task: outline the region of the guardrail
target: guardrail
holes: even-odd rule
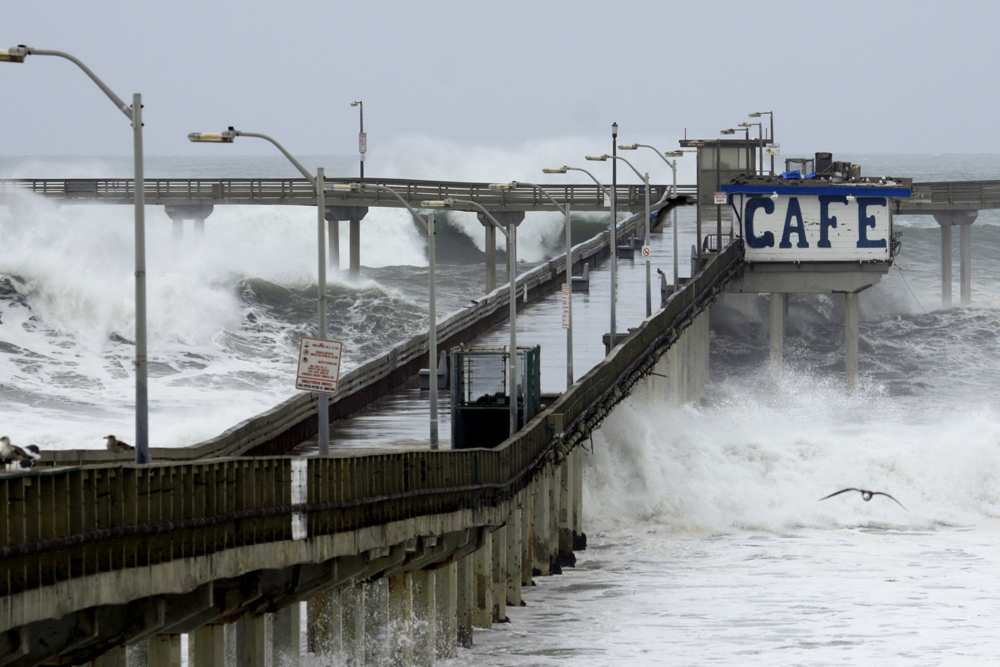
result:
[[[995,208],[1000,208],[1000,180],[989,180],[987,181],[950,181],[913,183],[912,197],[899,201],[898,213],[914,213],[953,210],[977,210]]]
[[[551,461],[559,461],[573,444],[588,434],[719,292],[741,265],[742,247],[738,242],[712,258],[700,272],[670,297],[664,309],[650,318],[558,399],[495,449],[425,450],[402,452],[342,450],[327,458],[249,458],[141,465],[125,464],[32,470],[0,477],[0,598],[100,573],[204,556],[234,548],[339,533],[409,518],[491,506],[508,499],[530,481],[535,470]],[[292,489],[304,466],[307,489],[304,502],[295,502]],[[293,524],[305,514],[306,534],[296,534]]]
[[[176,461],[246,455],[275,455],[287,453],[315,434],[317,403],[315,395],[299,393],[264,413],[251,418],[204,442],[184,447],[153,447],[153,460]],[[353,413],[380,397],[392,392],[425,365],[428,352],[427,334],[419,334],[399,343],[385,353],[364,363],[342,376],[338,392],[330,398],[331,418],[341,418]],[[446,349],[472,339],[508,316],[508,287],[502,285],[472,305],[452,313],[438,323],[439,349]],[[565,272],[565,255],[560,255],[518,276],[517,290],[527,290],[529,302],[536,301],[558,287]],[[50,450],[43,454],[42,464],[63,465],[95,464],[130,460],[129,454],[90,449],[77,450]],[[573,263],[596,260],[608,251],[608,232],[602,233],[572,247]],[[641,215],[634,215],[619,223],[619,235],[628,235],[641,223]],[[657,211],[667,204],[658,201],[652,210]]]
[[[316,201],[313,183],[303,178],[272,178],[262,179],[243,178],[145,179],[144,192],[147,204],[186,204],[293,205],[315,206]],[[530,211],[555,210],[551,202],[538,192],[525,188],[508,191],[491,190],[488,183],[366,178],[364,183],[390,188],[415,207],[422,200],[452,198],[475,201],[490,209],[500,211]],[[131,204],[134,196],[134,182],[130,179],[0,179],[0,191],[29,192],[42,196],[74,201],[114,204]],[[605,208],[603,193],[595,184],[542,185],[548,194],[562,204],[568,204],[576,210],[600,210]],[[343,192],[330,189],[325,193],[327,206],[401,207],[400,202],[390,193],[371,188],[360,192]],[[625,208],[641,209],[644,200],[643,185],[619,185],[616,190],[619,203]],[[651,187],[651,200],[659,200],[668,189],[664,184]],[[327,179],[328,184],[343,183],[360,183],[359,178]],[[678,194],[694,194],[695,186],[685,185],[677,188]]]

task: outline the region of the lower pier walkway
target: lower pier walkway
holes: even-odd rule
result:
[[[331,423],[331,446],[345,448],[403,447],[426,447],[428,443],[429,403],[427,390],[421,390],[415,380],[358,412]],[[562,325],[562,293],[554,292],[518,311],[518,346],[541,346],[541,386],[543,394],[558,394],[566,389],[566,331]],[[573,335],[575,380],[579,378],[605,357],[602,337],[609,329],[610,291],[610,261],[606,258],[596,266],[591,266],[589,292],[573,294]],[[645,263],[637,248],[633,258],[618,258],[618,282],[617,327],[620,334],[645,320]],[[665,224],[659,233],[651,233],[653,310],[659,309],[660,279],[656,272],[657,267],[672,281],[672,224]],[[678,231],[679,276],[685,279],[690,273],[690,252],[695,241],[694,210],[685,206],[677,211]],[[505,320],[473,341],[470,346],[506,347],[509,343],[509,322]],[[446,388],[439,392],[441,447],[450,447],[450,394]],[[302,444],[296,453],[315,452],[315,441],[311,439]]]

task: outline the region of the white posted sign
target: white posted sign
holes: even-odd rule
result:
[[[726,193],[722,192],[715,192],[713,196],[713,201],[715,205],[726,205],[727,201]]]
[[[336,393],[339,381],[340,366],[343,349],[343,342],[304,337],[300,341],[296,385],[296,389],[306,391],[325,393]]]
[[[877,196],[815,195],[783,195],[776,196],[745,196],[742,211],[746,262],[888,261],[890,257],[891,226],[890,198]]]
[[[562,307],[562,326],[564,329],[568,329],[570,325],[570,306],[571,292],[565,282],[562,287],[563,300]]]

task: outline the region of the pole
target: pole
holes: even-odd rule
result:
[[[144,173],[142,103],[140,94],[133,94],[131,113],[133,130],[134,173],[134,237],[135,290],[136,384],[136,417],[135,460],[137,464],[147,464],[151,462],[148,433],[148,386],[146,276],[145,252],[144,193]]]
[[[610,318],[610,343],[608,347],[609,351],[615,347],[616,337],[616,312],[617,290],[617,204],[616,200],[617,180],[617,159],[612,159],[612,177],[610,209],[610,231],[611,271]],[[617,125],[614,124],[612,134],[612,157],[617,158]]]
[[[359,145],[359,149],[361,148],[360,143],[360,139],[364,134],[363,107],[363,100],[359,100],[359,114],[360,124]],[[360,178],[364,180],[364,160],[365,154],[359,150],[360,156]]]
[[[764,167],[763,162],[763,152],[764,148],[763,135],[763,123],[758,123],[758,156],[759,172],[762,176]]]
[[[678,283],[679,262],[678,253],[678,236],[677,207],[676,202],[671,211],[673,218],[673,238],[672,242],[673,264],[673,286],[676,290]],[[670,165],[672,170],[672,193],[676,196],[677,170],[677,163],[675,159]]]
[[[644,173],[644,193],[645,197],[644,201],[645,223],[644,229],[645,241],[644,245],[648,247],[650,236],[650,183],[648,171]],[[652,300],[651,293],[651,262],[649,257],[645,257],[646,287],[646,318],[650,317]]]
[[[507,226],[507,244],[509,287],[509,321],[510,326],[509,359],[508,363],[510,376],[509,385],[510,413],[510,436],[518,431],[518,373],[516,332],[517,304],[516,281],[516,225],[510,222]]]
[[[318,284],[318,304],[319,338],[326,341],[328,335],[327,326],[327,300],[325,217],[325,175],[323,167],[318,167],[316,173],[314,184],[317,202]],[[324,457],[329,457],[329,396],[325,393],[319,393],[317,399],[318,423],[318,442],[319,456]]]
[[[770,140],[772,147],[772,151],[770,157],[770,175],[773,176],[775,172],[774,161],[774,156],[773,147],[775,139],[774,134],[774,116],[773,111],[769,112],[770,130]]]
[[[716,139],[716,157],[715,155],[716,170],[715,189],[713,193],[718,192],[721,184],[721,167],[720,162],[721,148],[720,150],[721,140]],[[721,250],[721,205],[716,204],[717,214],[717,250]],[[699,239],[699,244],[701,243],[701,239]]]
[[[564,214],[566,261],[566,273],[565,280],[567,320],[567,336],[566,340],[567,352],[566,372],[567,376],[567,390],[571,387],[574,381],[573,360],[573,342],[572,293],[572,270],[573,264],[572,255],[570,207],[568,203],[563,210]]]
[[[438,375],[436,313],[435,271],[436,267],[435,224],[433,215],[426,217],[425,224],[428,234],[429,274],[429,365],[430,417],[430,448],[435,450],[439,448],[438,425]]]

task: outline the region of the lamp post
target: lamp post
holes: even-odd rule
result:
[[[609,351],[616,346],[616,305],[618,292],[617,287],[617,204],[616,198],[617,192],[617,160],[612,160],[612,171],[610,219],[611,271],[611,300],[610,343],[608,347]],[[612,134],[612,156],[617,157],[617,148],[618,126],[614,121],[611,126]]]
[[[360,169],[360,178],[364,180],[364,167],[365,157],[367,150],[367,140],[364,128],[363,101],[359,99],[351,102],[350,107],[359,107],[359,122],[360,126],[358,139],[359,143]]]
[[[475,201],[447,198],[440,200],[430,200],[419,203],[422,208],[450,208],[459,207],[477,210],[483,214],[489,222],[506,236],[507,242],[510,334],[508,359],[510,414],[510,436],[518,431],[518,388],[519,382],[517,358],[517,342],[516,338],[517,320],[516,261],[516,223],[511,222],[506,225],[501,224],[485,207]]]
[[[758,130],[758,137],[757,141],[758,147],[758,173],[763,174],[763,124],[760,122],[745,122],[745,121],[738,124],[739,127],[748,128],[756,126]]]
[[[760,118],[765,115],[769,116],[769,128],[770,126],[769,139],[770,143],[773,144],[775,139],[774,134],[774,111],[760,111],[748,114],[748,117],[753,118]],[[772,152],[770,163],[770,175],[774,176],[774,156]]]
[[[390,187],[382,184],[366,182],[367,183],[334,183],[331,189],[335,191],[351,191],[358,192],[370,189],[388,193],[400,202],[410,213],[415,222],[424,226],[428,235],[429,275],[429,333],[428,337],[429,357],[428,363],[429,375],[430,415],[429,435],[431,449],[439,449],[438,375],[435,274],[436,270],[436,234],[434,216],[422,216],[398,193]]]
[[[513,190],[521,187],[530,188],[543,196],[558,210],[564,214],[564,229],[566,258],[565,269],[565,305],[567,313],[567,337],[566,386],[568,390],[574,382],[573,359],[573,338],[572,299],[572,251],[570,207],[560,205],[542,186],[532,183],[512,181],[509,183],[491,184],[491,189],[502,190]],[[563,171],[545,169],[544,173],[564,173]]]
[[[613,333],[616,328],[616,296],[617,292],[616,231],[616,223],[613,215],[611,221],[609,235],[609,240],[611,252],[611,288],[610,311],[610,329],[612,333],[612,344],[609,348],[613,348],[614,338]],[[612,203],[614,202],[614,195],[588,169],[563,165],[557,168],[544,168],[542,173],[551,174],[564,174],[570,171],[580,172],[588,176],[598,187],[600,191],[611,197]]]
[[[644,184],[644,215],[645,219],[644,232],[644,245],[648,245],[650,233],[649,229],[650,221],[650,186],[648,173],[643,174],[627,159],[621,156],[611,156],[605,154],[601,155],[588,155],[584,158],[590,161],[606,161],[609,159],[616,161],[621,161],[628,165]],[[651,314],[651,263],[649,257],[645,257],[646,297],[646,317],[648,318]]]
[[[217,133],[207,132],[195,132],[188,135],[190,141],[196,143],[220,143],[233,144],[236,137],[258,138],[269,142],[281,152],[305,178],[313,184],[317,200],[318,286],[318,304],[319,338],[325,340],[328,334],[327,315],[326,246],[325,223],[325,176],[323,167],[317,169],[315,176],[311,173],[275,139],[266,134],[240,131],[230,126],[226,131]],[[318,448],[321,457],[329,457],[329,396],[321,391],[317,397],[318,423]]]
[[[654,146],[641,143],[635,143],[618,146],[623,150],[636,150],[639,148],[645,148],[651,150],[671,168],[672,174],[672,180],[671,195],[676,195],[677,177],[677,159],[671,160],[667,157],[672,157],[676,158],[683,157],[684,153],[682,150],[678,150],[662,152]],[[671,212],[673,219],[673,237],[672,241],[673,263],[673,285],[676,287],[678,280],[678,243],[677,220],[677,206],[674,206]]]
[[[22,45],[13,48],[0,51],[0,62],[23,63],[28,55],[58,57],[70,61],[86,74],[130,121],[133,129],[134,187],[134,265],[135,287],[135,365],[136,369],[135,386],[135,460],[137,464],[151,463],[148,429],[148,388],[145,237],[144,206],[144,176],[142,104],[140,93],[133,94],[131,106],[127,104],[118,96],[87,66],[71,54],[55,50],[38,49]]]

